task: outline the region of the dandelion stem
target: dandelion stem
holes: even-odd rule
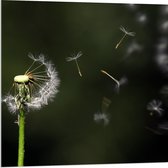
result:
[[[117,49],[126,36],[128,34],[125,33],[124,35],[117,44],[115,48],[116,49]]]
[[[75,59],[75,63],[76,63],[79,75],[82,77],[82,74],[80,70],[79,65],[77,61],[77,59]]]
[[[23,109],[20,109],[19,118],[18,125],[19,123],[19,137],[18,152],[18,166],[24,166],[24,151],[25,153],[24,148],[24,140],[25,126],[25,114]]]

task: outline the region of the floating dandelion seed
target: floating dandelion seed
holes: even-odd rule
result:
[[[81,51],[76,54],[72,54],[72,57],[67,57],[66,60],[67,61],[69,62],[75,60],[76,65],[78,70],[79,75],[82,77],[82,74],[78,63],[77,59],[83,55]]]
[[[46,61],[44,55],[40,55],[40,56],[36,58],[31,54],[29,54],[29,57],[33,60],[32,64],[24,74],[25,75],[18,75],[14,77],[14,84],[16,88],[17,93],[14,95],[9,94],[5,96],[3,100],[7,105],[10,112],[15,113],[19,108],[23,108],[27,111],[30,109],[39,109],[43,106],[48,104],[48,102],[52,100],[55,96],[55,95],[58,91],[57,87],[59,86],[60,81],[57,76],[57,73],[52,63]],[[37,67],[33,68],[34,65],[37,64]],[[42,69],[42,71],[36,71],[40,69]]]
[[[111,78],[117,85],[118,89],[120,85],[119,81],[112,76],[110,74],[103,70],[100,71],[105,74]]]
[[[109,121],[109,115],[105,113],[103,113],[97,112],[99,113],[95,113],[94,116],[94,121],[98,123],[102,121],[104,122],[104,125],[108,125]]]
[[[117,84],[115,89],[117,93],[119,93],[120,87],[127,84],[128,82],[128,80],[126,76],[124,76],[120,78],[118,82],[119,82],[119,88]]]
[[[148,103],[147,108],[147,110],[151,111],[150,115],[153,115],[153,112],[157,113],[159,116],[162,116],[164,110],[161,108],[162,104],[163,103],[159,100],[152,100],[152,101]]]
[[[117,49],[127,35],[130,36],[135,36],[135,32],[129,32],[122,26],[121,25],[120,29],[124,34],[122,38],[120,40],[115,47],[115,49]]]

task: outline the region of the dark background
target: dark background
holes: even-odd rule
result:
[[[158,67],[154,59],[156,51],[156,45],[159,37],[168,35],[159,33],[159,21],[161,17],[161,10],[163,6],[159,5],[137,5],[133,6],[126,4],[107,4],[81,3],[41,2],[18,2],[2,1],[2,95],[4,96],[9,90],[12,85],[14,76],[23,74],[32,61],[27,56],[30,51],[35,55],[42,53],[55,64],[61,82],[58,93],[54,101],[39,111],[33,111],[26,115],[25,162],[25,166],[48,165],[118,163],[159,162],[168,161],[168,139],[167,134],[155,134],[146,128],[150,124],[158,125],[152,121],[146,108],[147,103],[153,99],[160,98],[160,89],[168,80]],[[17,115],[11,115],[4,103],[2,105],[2,166],[17,166],[18,126],[13,122],[17,119]],[[106,126],[101,123],[96,123],[93,119],[94,114],[101,110],[102,98],[106,97],[111,100],[108,112],[110,116],[110,123]],[[118,79],[124,75],[128,78],[128,84],[122,87],[118,95],[114,90],[114,82],[109,78],[100,72],[102,68]],[[78,74],[77,69],[74,62],[66,62],[65,58],[78,51],[82,51],[83,55],[78,60],[83,75],[82,79]],[[127,37],[116,51],[115,46],[121,38],[123,34],[119,29],[121,25],[136,33],[136,37]],[[135,39],[143,48],[140,52],[136,52],[125,58],[128,46]],[[147,17],[146,23],[138,21],[139,13],[144,13]]]

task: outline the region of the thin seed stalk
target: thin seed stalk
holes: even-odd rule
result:
[[[25,114],[23,109],[20,109],[19,119],[18,124],[19,122],[19,135],[18,150],[18,166],[24,166],[24,151],[25,153],[24,146],[24,141],[25,137],[24,139],[25,134],[24,136],[25,132]]]
[[[75,60],[78,71],[79,74],[82,78],[82,74],[80,70],[79,65],[76,59]]]
[[[117,44],[115,48],[116,49],[117,49],[126,36],[128,34],[124,34],[124,35]]]

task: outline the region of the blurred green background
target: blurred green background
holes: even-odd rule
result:
[[[14,76],[23,74],[32,61],[27,56],[29,52],[38,55],[42,53],[55,64],[61,83],[59,88],[59,92],[53,102],[39,111],[33,111],[27,114],[26,119],[25,158],[25,165],[29,166],[48,165],[87,164],[156,162],[161,161],[168,161],[168,139],[167,135],[157,135],[145,128],[149,123],[149,113],[146,109],[147,102],[159,97],[159,90],[166,81],[164,76],[154,62],[155,48],[155,43],[160,35],[157,29],[161,5],[140,5],[116,4],[77,3],[53,2],[22,2],[2,1],[2,95],[4,96],[9,90],[12,85]],[[18,126],[13,122],[17,119],[17,115],[11,115],[4,103],[2,105],[2,166],[17,166]],[[93,118],[94,114],[101,110],[102,98],[106,97],[112,101],[108,110],[110,122],[106,126],[101,123],[96,123]],[[99,71],[103,69],[118,79],[124,75],[128,78],[128,84],[122,87],[118,95],[114,90],[114,82]],[[66,62],[66,57],[69,57],[72,53],[82,51],[83,55],[78,60],[83,75],[82,79],[78,73],[74,62]],[[124,34],[118,29],[121,25],[136,33],[136,37],[127,37],[116,51],[115,46]],[[143,48],[140,52],[136,52],[131,55],[126,57],[128,46],[135,39]],[[137,17],[140,12],[146,14],[147,20],[143,23],[139,21]]]

